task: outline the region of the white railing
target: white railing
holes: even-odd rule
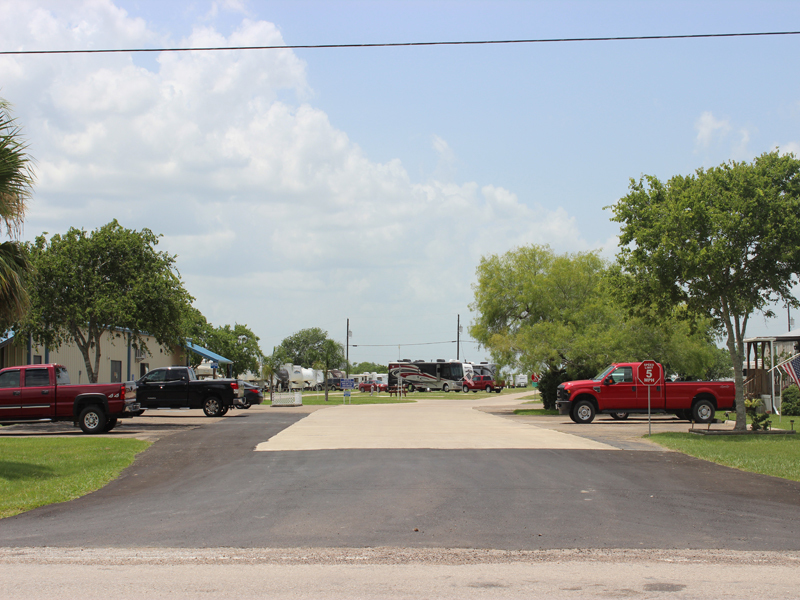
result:
[[[274,393],[273,396],[271,406],[302,406],[302,392],[298,391],[293,392],[283,393]]]

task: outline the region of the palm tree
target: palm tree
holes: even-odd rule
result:
[[[8,102],[0,98],[0,231],[5,225],[5,234],[12,239],[0,244],[0,322],[8,324],[20,318],[24,313],[28,305],[28,297],[24,284],[24,278],[30,267],[24,247],[18,240],[24,218],[27,201],[31,199],[34,176],[30,158],[26,151],[27,145],[22,141],[20,129],[11,115]]]

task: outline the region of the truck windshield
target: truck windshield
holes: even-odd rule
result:
[[[593,378],[594,381],[600,381],[604,379],[615,367],[615,365],[611,365],[604,370]]]

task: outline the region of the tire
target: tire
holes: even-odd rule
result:
[[[223,412],[223,407],[221,402],[219,398],[211,396],[204,401],[203,408],[204,413],[209,417],[217,417],[222,416]]]
[[[574,423],[578,423],[578,422],[572,410],[569,413],[569,417]]]
[[[594,405],[589,400],[580,400],[573,406],[571,417],[572,415],[574,421],[579,424],[588,424],[592,422],[596,413]]]
[[[103,431],[108,432],[115,428],[118,424],[118,418],[114,417],[108,419]]]
[[[450,390],[450,388],[448,384],[444,384],[442,387],[442,391],[446,393],[448,393]]]
[[[625,420],[629,417],[629,413],[625,412],[614,412],[609,415],[615,420]]]
[[[93,405],[85,408],[81,411],[79,418],[79,425],[82,431],[87,434],[97,434],[103,432],[107,422],[107,419],[104,410],[98,406]]]
[[[703,399],[705,400],[700,400],[693,404],[691,411],[693,420],[698,423],[709,423],[713,421],[715,413],[715,408],[713,402]]]
[[[469,391],[469,387],[466,385],[465,384],[462,388],[462,392],[464,393],[468,393]]]
[[[487,385],[485,389],[485,390],[487,393],[491,393],[493,390],[492,386],[491,385]]]
[[[251,406],[251,404],[247,403],[240,405],[241,410],[242,409],[249,409]]]
[[[224,416],[229,411],[230,407],[228,406],[223,406],[222,409],[220,416]]]

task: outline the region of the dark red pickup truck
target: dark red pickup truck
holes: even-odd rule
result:
[[[637,381],[637,373],[640,363],[621,363],[611,365],[593,379],[567,382],[558,385],[556,406],[560,414],[569,416],[575,423],[591,423],[597,413],[605,413],[616,419],[626,419],[630,413],[648,413],[648,388]],[[650,391],[650,409],[652,413],[670,413],[684,419],[700,423],[713,422],[715,411],[732,409],[734,405],[735,389],[733,381],[662,381],[660,385],[652,385]]]
[[[136,399],[136,386],[134,382],[120,383],[71,385],[66,367],[55,364],[9,367],[0,371],[0,424],[55,421],[71,421],[85,433],[92,434],[110,431],[118,424],[118,419],[135,416],[139,409]]]

